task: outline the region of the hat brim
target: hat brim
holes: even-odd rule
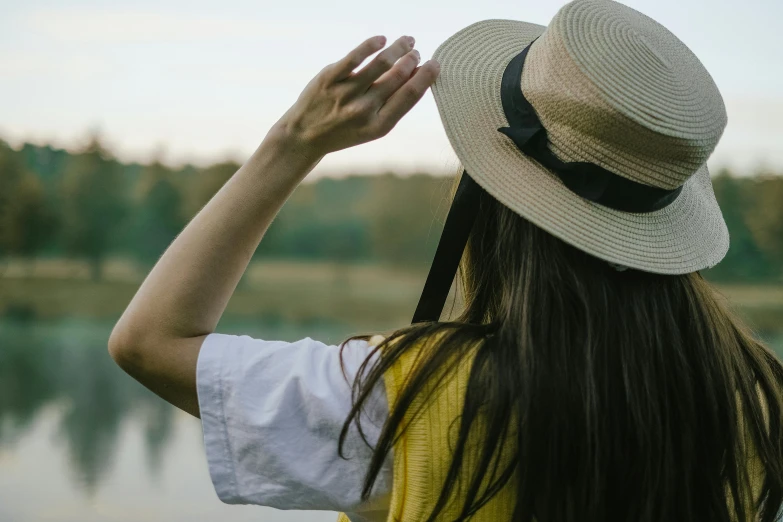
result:
[[[523,153],[497,129],[508,125],[501,103],[500,86],[502,75],[510,60],[545,30],[545,26],[512,20],[491,19],[475,23],[457,32],[440,45],[432,57],[440,63],[440,74],[431,88],[448,138],[463,167],[478,184],[507,207],[562,240],[598,258],[644,271],[665,274],[687,273],[714,266],[725,256],[729,245],[728,231],[716,200],[706,164],[688,179],[676,200],[661,210],[648,213],[631,213],[619,211],[588,201],[570,191],[557,176]]]

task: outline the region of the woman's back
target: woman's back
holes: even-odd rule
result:
[[[432,379],[412,404],[403,421],[406,427],[395,447],[393,481],[402,485],[395,489],[389,507],[390,520],[426,520],[438,503],[440,488],[447,480],[461,414],[464,407],[464,399],[468,386],[475,351],[470,354],[470,360],[461,362],[443,381]],[[465,498],[471,475],[478,466],[475,456],[479,455],[482,439],[486,434],[486,428],[478,428],[479,420],[471,434],[472,438],[466,444],[467,450],[457,481],[457,485],[439,515],[439,520],[458,520],[463,507],[458,499]],[[405,387],[407,380],[415,371],[416,359],[421,356],[420,351],[433,349],[432,342],[420,342],[417,346],[405,353],[388,372],[385,382],[389,405],[394,406]],[[476,522],[514,519],[515,491],[519,486],[517,478],[512,476],[487,503],[477,510],[472,519]],[[752,447],[747,456],[747,468],[751,484],[751,502],[758,502],[764,479],[764,466]],[[605,520],[628,520],[621,513],[622,498],[604,489],[597,494],[618,505],[617,513],[607,516]],[[503,467],[509,465],[516,456],[511,449],[516,445],[511,436],[500,462]],[[755,509],[747,504],[748,520],[754,520]],[[630,455],[615,464],[628,468]],[[627,489],[639,487],[631,475]],[[732,509],[731,494],[727,487],[728,510]],[[621,449],[614,452],[623,457]],[[512,423],[511,432],[517,431]],[[481,487],[489,486],[486,480]],[[382,338],[372,340],[377,344]],[[347,522],[347,516],[340,521]],[[579,473],[573,468],[572,474]],[[730,514],[732,521],[737,519]]]
[[[781,383],[783,379],[780,362],[733,318],[711,286],[698,273],[672,276],[617,269],[574,248],[485,197],[469,243],[463,274],[467,308],[456,322],[414,326],[396,333],[380,345],[384,358],[356,387],[367,390],[383,373],[392,412],[376,450],[379,458],[391,444],[393,433],[403,433],[394,479],[404,481],[392,504],[404,520],[424,520],[437,505],[443,521],[467,516],[498,490],[491,509],[512,510],[512,520],[723,520],[740,520],[727,509],[726,493],[761,489],[763,472],[749,449],[758,447],[763,462],[781,462]],[[779,467],[763,491],[769,505],[781,504]],[[763,427],[758,420],[771,417],[760,397],[772,397],[772,423]],[[750,420],[740,429],[739,403]],[[494,249],[492,245],[513,243],[521,248]],[[498,461],[498,449],[505,443],[505,453]],[[490,521],[495,512],[480,512]],[[748,514],[758,511],[745,504]],[[413,413],[424,407],[420,419]]]

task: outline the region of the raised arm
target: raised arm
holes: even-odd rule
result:
[[[340,60],[325,67],[306,87],[295,103],[273,127],[250,158],[192,220],[169,247],[148,275],[116,325],[109,340],[109,351],[114,360],[127,372],[165,400],[194,415],[199,416],[195,377],[198,354],[204,338],[214,330],[253,253],[273,219],[293,190],[326,154],[383,137],[419,101],[438,74],[439,66],[431,60],[418,68],[419,57],[411,37],[402,37],[381,52],[360,71],[353,72],[365,59],[385,46],[385,37],[374,37],[367,40]]]

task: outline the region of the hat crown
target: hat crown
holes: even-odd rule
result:
[[[569,162],[590,162],[631,180],[666,189],[679,187],[702,166],[715,148],[725,128],[727,118],[723,100],[711,76],[690,49],[662,25],[634,9],[610,0],[575,0],[561,8],[541,36],[532,44],[522,73],[521,88],[547,131],[551,149],[561,160]]]

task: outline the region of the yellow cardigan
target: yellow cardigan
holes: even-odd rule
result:
[[[426,519],[437,501],[441,486],[445,480],[451,460],[451,454],[448,442],[456,440],[456,433],[448,434],[449,427],[461,413],[473,358],[469,357],[467,362],[461,363],[456,371],[435,389],[431,400],[422,404],[421,399],[415,399],[403,422],[408,428],[394,448],[392,494],[387,522],[418,522]],[[502,522],[511,520],[514,506],[515,479],[511,478],[500,492],[496,495],[471,518],[471,522]],[[383,377],[390,411],[396,402],[418,360],[421,349],[409,349]],[[749,466],[753,479],[753,498],[758,498],[764,477],[763,466],[754,451]],[[457,501],[449,503],[439,516],[439,520],[455,520],[459,514],[462,503],[459,488],[455,486]],[[466,450],[462,470],[475,470],[470,453]],[[371,338],[370,344],[375,346],[384,338],[377,335]],[[338,522],[351,522],[344,513],[339,513]],[[461,484],[466,485],[469,481],[469,474],[463,473]],[[413,420],[413,414],[421,406],[421,415]],[[425,397],[432,388],[425,388],[420,396]],[[727,488],[727,496],[730,510],[732,501]],[[477,430],[471,437],[482,437]],[[456,424],[450,429],[457,430]]]
[[[437,501],[440,487],[445,480],[451,460],[448,432],[450,424],[462,413],[464,397],[472,364],[472,356],[468,362],[460,364],[457,371],[453,373],[433,391],[432,400],[425,403],[416,398],[403,422],[408,428],[394,448],[392,491],[388,521],[417,521],[426,519]],[[393,407],[417,361],[421,350],[409,349],[384,376],[384,381],[389,407]],[[477,522],[497,522],[511,519],[514,505],[513,481],[509,481],[504,489],[482,508],[471,520]],[[457,518],[463,503],[459,500],[449,504],[440,514],[440,519],[447,520]],[[470,455],[466,451],[463,469],[469,470],[473,469]],[[377,345],[384,337],[374,336],[370,341],[370,345]],[[337,522],[350,522],[347,516],[341,512]],[[413,414],[421,404],[422,409],[419,417],[412,421]],[[430,390],[425,388],[420,396],[427,396]],[[467,484],[469,476],[460,482]],[[451,441],[455,440],[452,432]]]

